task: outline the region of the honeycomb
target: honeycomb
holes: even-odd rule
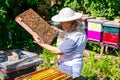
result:
[[[72,77],[69,75],[54,68],[48,68],[38,71],[36,71],[32,73],[28,74],[15,78],[15,80],[72,80]]]
[[[55,36],[55,32],[51,26],[42,18],[40,18],[42,17],[35,12],[35,11],[30,8],[30,9],[27,10],[20,14],[16,17],[16,22],[17,22],[27,31],[28,31],[32,36],[34,31],[38,36],[40,36],[42,38],[45,43],[51,44],[52,41],[56,35]]]

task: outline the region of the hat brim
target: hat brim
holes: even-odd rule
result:
[[[55,22],[65,22],[69,21],[76,20],[82,17],[82,13],[75,12],[75,15],[71,17],[66,18],[62,17],[58,17],[60,16],[58,14],[52,17],[51,20]]]

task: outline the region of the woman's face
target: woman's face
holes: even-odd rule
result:
[[[70,31],[71,30],[73,25],[73,21],[69,21],[67,22],[61,22],[60,24],[63,28],[65,30]]]

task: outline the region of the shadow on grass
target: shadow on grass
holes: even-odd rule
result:
[[[86,77],[81,76],[79,77],[78,77],[72,80],[88,80],[88,78]]]
[[[93,75],[93,76],[88,77],[90,78],[82,76],[81,76],[74,79],[72,80],[112,80],[110,77],[106,77],[102,78],[103,77],[97,77],[97,75]]]

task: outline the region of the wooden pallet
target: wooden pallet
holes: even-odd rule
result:
[[[36,34],[35,33],[42,38],[45,43],[51,44],[52,41],[56,35],[55,36],[55,32],[51,26],[43,19],[33,10],[31,8],[27,10],[22,13],[15,18],[16,22],[18,23],[27,31],[32,35]]]

